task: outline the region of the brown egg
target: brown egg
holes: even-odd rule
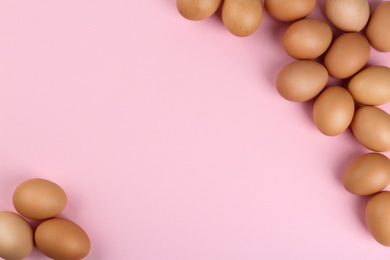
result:
[[[367,25],[366,32],[367,37],[371,45],[377,50],[381,52],[390,52],[390,1],[385,1],[376,7],[372,13],[369,21]]]
[[[351,125],[353,133],[358,141],[364,146],[369,149],[374,151],[381,152],[390,151],[390,115],[384,111],[376,107],[368,106],[363,106],[356,110]]]
[[[290,22],[298,20],[305,17],[310,14],[313,10],[316,4],[316,0],[265,0],[264,2],[265,8],[270,15],[276,19],[280,21],[286,22]]]
[[[341,87],[337,86],[333,86],[325,89],[316,99],[314,103],[313,110],[313,115],[314,121],[318,129],[324,134],[328,136],[335,136],[340,134],[346,130],[349,126],[353,118],[354,112],[355,107],[353,98],[347,90]]]
[[[368,22],[370,14],[369,5],[367,0],[326,0],[325,5],[325,12],[327,17],[332,24],[337,28],[343,31],[348,32],[358,32],[362,30]]]
[[[370,195],[379,192],[385,188],[390,184],[390,162],[389,158],[382,154],[378,153],[368,153],[363,155],[358,158],[353,162],[349,166],[346,171],[344,177],[344,185],[347,190],[352,193],[358,195]]]
[[[33,232],[32,228],[28,222],[23,218],[17,214],[12,212],[6,211],[2,211],[0,214],[0,257],[9,260],[18,260],[26,258],[33,250]]]
[[[354,76],[349,82],[348,89],[354,98],[356,102],[366,105],[382,105],[390,102],[390,68],[383,66],[373,66],[364,69]]]
[[[237,36],[241,37],[245,37],[250,35],[254,33],[259,27],[261,23],[263,15],[263,8],[260,0],[224,0],[222,8],[222,19],[225,26],[231,33]]]
[[[177,0],[176,3],[177,8],[180,14],[185,18],[191,20],[200,20],[205,19],[209,17],[215,13],[219,7],[222,1],[223,0]]]
[[[61,218],[54,218],[42,222],[37,228],[35,232],[35,243],[39,250],[48,257],[59,260],[78,260],[85,257],[89,254],[91,246],[89,238],[85,231],[78,225],[72,221]]]
[[[299,102],[303,102],[312,99],[318,95],[324,88],[327,83],[328,79],[328,73],[325,67],[319,63],[314,61],[306,60],[299,60],[291,63],[285,66],[279,73],[276,80],[276,86],[277,90],[282,97],[290,101]]]
[[[294,23],[287,29],[283,37],[283,47],[286,52],[292,57],[296,59],[313,59],[318,57],[324,53],[327,50],[331,43],[333,35],[331,29],[328,24],[320,20],[316,19],[309,18],[305,18]]]
[[[50,218],[55,216],[59,214],[65,207],[67,202],[67,198],[65,192],[61,187],[54,183],[48,180],[36,178],[25,181],[18,186],[15,190],[13,196],[13,203],[16,210],[23,216],[31,219],[40,220]]]
[[[371,198],[368,202],[366,208],[366,220],[367,226],[370,232],[376,241],[385,246],[390,246],[390,192],[386,191],[382,191]]]
[[[338,37],[332,44],[326,54],[324,60],[324,64],[328,71],[331,76],[335,78],[342,79],[350,77],[362,69],[367,62],[369,58],[370,54],[370,45],[365,37],[358,33],[347,33]]]

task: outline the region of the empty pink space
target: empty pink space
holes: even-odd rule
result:
[[[275,80],[280,69],[293,60],[282,49],[282,36],[289,24],[276,21],[265,12],[260,29],[249,37],[239,38],[229,33],[222,23],[220,12],[205,20],[197,22],[186,20],[176,10],[175,0],[131,1],[121,0],[19,1],[0,1],[0,210],[13,210],[12,194],[17,185],[26,179],[38,177],[48,179],[60,185],[68,195],[68,204],[60,216],[78,223],[89,235],[92,247],[87,259],[181,260],[336,259],[389,259],[390,249],[375,242],[365,226],[364,214],[367,198],[350,194],[343,187],[342,178],[347,167],[354,159],[368,151],[357,142],[350,130],[336,137],[327,137],[319,132],[312,119],[312,102],[295,103],[284,100],[276,91]],[[390,55],[372,50],[369,64],[390,66]],[[324,1],[319,1],[311,16],[327,21],[323,12]],[[26,260],[47,259],[37,249]],[[329,84],[347,84],[343,81],[331,79]],[[390,106],[381,106],[389,112]]]

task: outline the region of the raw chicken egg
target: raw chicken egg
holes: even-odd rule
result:
[[[382,191],[371,198],[368,202],[366,208],[366,220],[367,226],[370,232],[377,242],[385,246],[390,246],[390,192],[386,191]]]
[[[222,19],[225,26],[231,33],[237,36],[241,37],[245,37],[250,35],[254,33],[259,27],[261,23],[263,15],[263,8],[260,0],[224,0],[222,8]]]
[[[345,173],[344,178],[344,185],[347,190],[352,193],[358,195],[370,195],[379,192],[388,186],[390,182],[390,162],[389,158],[382,154],[378,153],[368,153],[359,157],[354,161],[350,164]]]
[[[328,71],[331,76],[335,78],[342,79],[350,77],[362,69],[367,62],[369,58],[370,54],[370,45],[368,41],[365,37],[358,33],[347,33],[338,37],[332,44],[326,54],[324,58],[324,64]]]
[[[57,215],[65,208],[67,201],[67,197],[63,189],[55,183],[44,179],[36,178],[25,181],[18,186],[15,190],[13,196],[13,203],[16,210],[23,216],[30,219],[41,220],[53,217]]]
[[[390,151],[390,115],[381,109],[376,107],[368,106],[364,106],[357,109],[351,124],[352,131],[357,140],[364,146],[369,149],[374,151],[381,152]]]
[[[264,2],[265,8],[270,15],[276,19],[280,21],[286,22],[290,22],[298,20],[303,18],[310,14],[313,10],[316,4],[316,0],[265,0]]]
[[[370,14],[369,5],[367,0],[326,0],[325,5],[325,12],[327,17],[332,24],[337,28],[343,31],[348,32],[358,32],[362,30],[368,22]]]
[[[354,101],[350,93],[346,89],[339,86],[333,86],[325,89],[316,99],[314,103],[313,110],[313,115],[314,121],[318,129],[324,134],[328,136],[335,136],[340,134],[346,130],[349,126],[353,118],[355,108]]]
[[[276,80],[276,86],[277,90],[282,97],[290,101],[299,102],[303,102],[312,99],[318,95],[324,88],[327,83],[328,79],[328,73],[325,67],[319,63],[314,61],[308,60],[299,60],[291,63],[285,66],[279,73]]]
[[[390,68],[383,66],[372,66],[364,69],[355,75],[350,81],[348,85],[348,89],[352,95],[355,101],[365,105],[382,105],[390,102]]]
[[[78,260],[84,258],[89,254],[91,245],[89,238],[85,231],[77,224],[69,220],[61,218],[52,218],[44,221],[38,226],[35,232],[35,243],[39,250],[48,257],[58,260]]]
[[[177,0],[176,3],[177,8],[180,14],[185,18],[191,20],[200,20],[205,19],[209,17],[214,14],[219,7],[222,1],[223,0]]]
[[[390,1],[385,1],[377,6],[372,13],[369,21],[367,25],[366,32],[367,37],[371,45],[377,50],[381,52],[390,52]]]
[[[28,222],[23,218],[17,214],[12,212],[6,211],[2,211],[0,214],[0,257],[6,260],[20,260],[25,258],[32,252],[33,246],[33,232],[32,228]]]
[[[292,57],[298,59],[313,59],[318,57],[326,51],[330,45],[333,37],[332,31],[328,24],[320,20],[316,19],[309,18],[305,18],[296,22],[289,26],[284,35],[282,41],[284,50]]]

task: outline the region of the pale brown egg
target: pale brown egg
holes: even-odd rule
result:
[[[349,126],[353,118],[355,108],[354,101],[352,97],[348,91],[344,88],[337,86],[333,86],[325,89],[316,99],[314,103],[313,110],[313,115],[314,121],[316,125],[320,132],[328,136],[335,136],[340,134],[346,130]]]
[[[291,25],[288,28],[285,32],[282,41],[284,50],[292,57],[296,59],[313,59],[318,57],[324,53],[328,48],[331,44],[333,35],[331,29],[328,24],[320,20],[310,18],[306,18],[295,22]]]
[[[347,78],[352,76],[364,67],[368,60],[370,55],[370,46],[368,41],[365,37],[358,33],[346,33],[335,39],[335,41],[331,45],[324,58],[324,64],[328,71],[331,76],[335,78],[342,79]]]
[[[180,14],[185,18],[191,20],[201,20],[205,19],[209,17],[215,13],[219,7],[222,1],[223,0],[177,0],[176,3],[177,8]]]
[[[372,13],[369,21],[367,25],[366,32],[367,37],[372,47],[381,52],[390,52],[390,1],[385,1],[376,7]]]
[[[279,94],[284,98],[290,101],[297,102],[303,102],[312,99],[318,95],[324,88],[327,83],[328,79],[328,73],[325,67],[321,64],[317,62],[308,60],[298,60],[300,61],[295,61],[285,66],[279,73],[276,80],[276,87]]]
[[[350,81],[348,85],[348,89],[354,98],[356,102],[366,105],[382,105],[390,102],[390,68],[383,66],[372,66],[362,70],[353,77]]]
[[[383,191],[370,198],[367,204],[366,209],[366,220],[367,226],[370,232],[376,241],[385,246],[390,246],[390,192],[386,191]]]
[[[343,31],[348,32],[358,32],[362,30],[366,25],[369,19],[370,14],[369,5],[367,0],[326,0],[325,5],[325,12],[327,17],[332,24],[337,28]]]
[[[351,124],[351,126],[353,133],[356,138],[362,145],[371,150],[379,152],[384,152],[390,150],[390,115],[384,111],[379,108],[370,106],[364,106],[357,109]]]
[[[34,178],[23,182],[15,189],[13,196],[13,203],[16,210],[23,216],[30,219],[40,220],[49,218],[53,217],[57,215],[65,208],[67,201],[67,197],[63,189],[55,183],[48,180],[38,178]]]
[[[316,0],[265,0],[264,2],[265,8],[270,15],[276,19],[280,21],[286,22],[290,22],[298,20],[303,18],[310,14],[313,10],[316,4]]]
[[[2,211],[0,214],[0,257],[6,260],[20,260],[25,258],[32,252],[33,248],[33,230],[29,223],[23,218],[17,214],[12,212],[6,211]]]
[[[359,157],[354,161],[350,164],[345,173],[344,178],[344,187],[350,192],[357,195],[370,195],[379,192],[385,188],[390,184],[390,162],[389,158],[382,154],[378,153],[368,153]]]
[[[259,27],[261,23],[263,15],[263,8],[260,0],[224,0],[222,7],[222,19],[225,26],[231,33],[237,36],[241,37],[245,37],[250,35],[254,33]]]
[[[69,220],[61,218],[52,218],[44,221],[38,226],[35,232],[35,243],[39,250],[48,257],[58,260],[78,260],[84,258],[89,254],[91,246],[89,238],[85,231],[77,224]]]

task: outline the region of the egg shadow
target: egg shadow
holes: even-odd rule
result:
[[[313,119],[313,107],[315,99],[311,99],[311,100],[305,102],[301,102],[300,104],[302,109],[308,120],[312,123],[313,127],[315,127],[315,125]]]
[[[366,223],[366,218],[365,214],[367,204],[369,200],[372,196],[356,196],[356,198],[353,206],[355,207],[353,209],[356,214],[358,220],[364,229],[368,232],[369,232],[369,230]]]
[[[370,0],[369,2],[368,0],[370,11],[371,14],[373,10],[380,4],[384,2],[383,0]]]
[[[367,153],[367,152],[361,145],[356,142],[357,143],[357,147],[353,149],[353,152],[347,154],[339,159],[335,164],[333,173],[334,171],[335,178],[340,185],[344,186],[343,179],[344,179],[344,175],[349,165],[355,160],[359,157]],[[347,135],[347,134],[351,136],[351,139],[354,138],[351,130],[348,128],[344,134]],[[350,146],[350,142],[348,142],[347,146]]]

